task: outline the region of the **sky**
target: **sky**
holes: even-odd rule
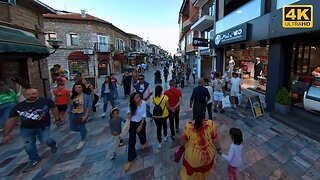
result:
[[[132,33],[142,37],[145,41],[149,40],[153,44],[157,45],[173,54],[175,53],[178,46],[179,31],[178,20],[179,11],[183,0],[39,0],[42,2],[57,10],[64,10],[79,13],[84,10],[89,14],[105,20],[113,24],[128,33]]]

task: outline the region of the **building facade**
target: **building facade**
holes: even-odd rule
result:
[[[126,48],[130,43],[130,36],[110,23],[101,19],[90,15],[83,11],[80,13],[59,12],[56,14],[44,14],[45,22],[45,31],[47,40],[54,39],[59,39],[64,43],[53,56],[49,57],[49,69],[53,67],[53,65],[58,64],[64,69],[69,71],[70,75],[72,76],[79,72],[85,77],[92,77],[106,75],[113,73],[121,72],[122,65],[126,63],[125,52],[126,54]]]
[[[11,79],[15,77],[18,77],[24,80],[26,86],[30,86],[37,89],[41,96],[50,96],[50,91],[47,61],[46,57],[50,54],[49,50],[45,45],[44,28],[42,14],[47,13],[56,13],[53,9],[38,1],[28,0],[23,1],[1,1],[0,4],[0,50],[0,79],[12,88],[15,89],[14,83]]]

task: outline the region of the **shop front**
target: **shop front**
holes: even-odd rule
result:
[[[102,75],[110,75],[111,73],[110,56],[110,54],[99,54],[97,55],[98,65],[98,77],[100,77]]]
[[[200,49],[201,66],[201,77],[211,78],[209,77],[211,77],[211,73],[213,70],[213,60],[212,62],[213,57],[210,54],[210,49],[208,48],[204,49]]]
[[[125,59],[125,56],[121,53],[115,53],[115,54],[113,57],[114,62],[113,60],[114,73],[121,73],[122,69],[122,65],[126,63],[124,63]]]
[[[81,51],[74,51],[70,53],[67,58],[68,58],[69,62],[69,71],[71,75],[75,75],[78,73],[82,73],[83,76],[89,76],[89,66],[88,62],[90,58],[89,57],[89,56],[85,54]]]

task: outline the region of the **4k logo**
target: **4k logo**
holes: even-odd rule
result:
[[[282,7],[282,27],[285,28],[312,28],[313,26],[313,6],[311,5],[287,5]]]

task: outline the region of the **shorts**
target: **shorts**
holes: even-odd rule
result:
[[[214,101],[222,101],[222,99],[224,96],[223,92],[214,92]]]
[[[231,91],[230,94],[230,96],[234,96],[237,97],[239,92],[235,91]]]
[[[66,104],[64,105],[56,105],[59,112],[66,112],[66,111],[68,107],[68,105]]]

